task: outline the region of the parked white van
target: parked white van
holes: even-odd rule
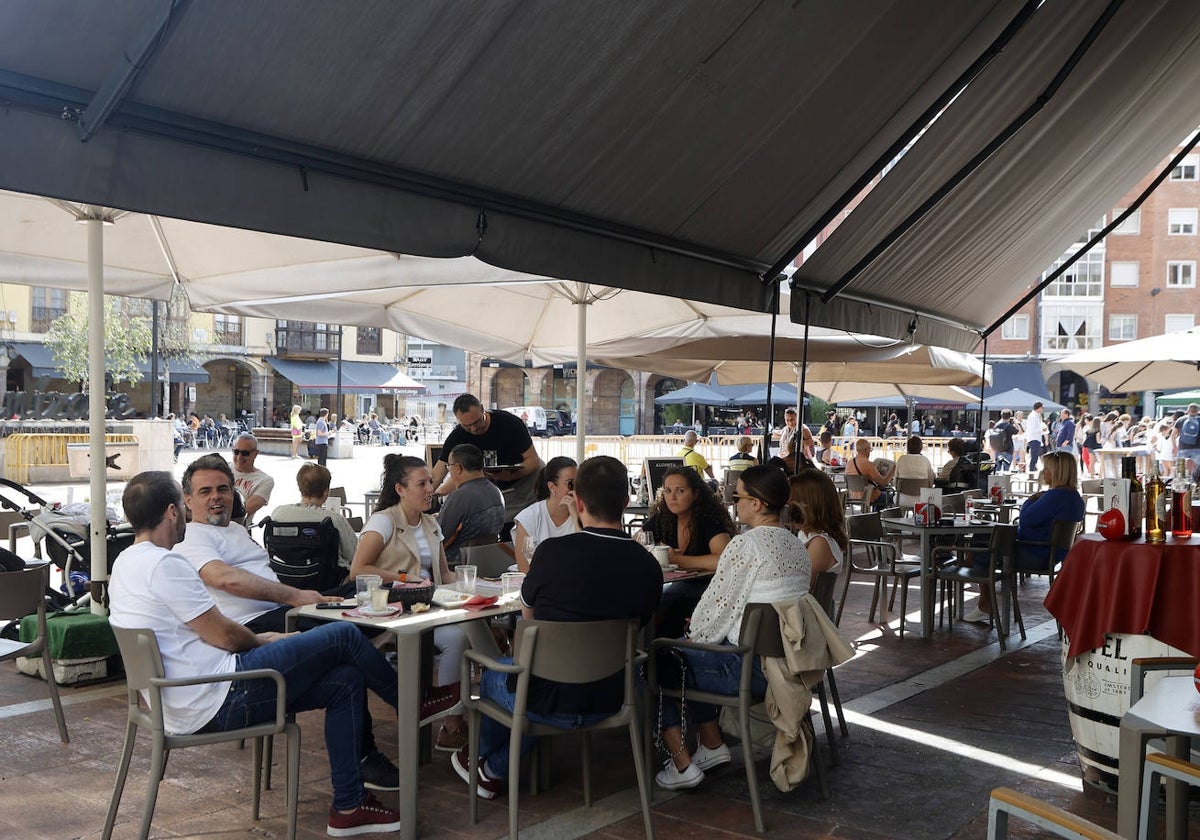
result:
[[[531,435],[535,435],[545,437],[549,435],[547,427],[547,416],[544,408],[540,406],[517,406],[502,409],[522,419]]]

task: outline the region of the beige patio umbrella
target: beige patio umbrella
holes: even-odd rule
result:
[[[1115,392],[1121,392],[1196,387],[1200,387],[1200,326],[1187,330],[1119,343],[1066,356],[1045,365],[1044,369],[1048,374],[1064,370],[1070,370]]]

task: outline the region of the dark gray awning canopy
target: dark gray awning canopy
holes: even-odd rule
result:
[[[22,359],[30,365],[31,375],[35,378],[62,378],[62,372],[52,350],[48,345],[38,342],[11,342],[7,344],[13,359]],[[159,376],[165,376],[169,370],[171,382],[204,383],[209,382],[209,374],[204,368],[191,361],[173,359],[168,362],[160,358],[158,365]],[[137,360],[136,365],[143,376],[150,376],[150,358]]]
[[[907,135],[1024,12],[1030,20],[800,271],[804,287],[825,290],[1041,91],[1105,6],[1091,0],[1004,0],[753,1],[457,0],[362,0],[351,7],[312,0],[279,3],[48,0],[0,5],[0,188],[105,206],[425,256],[473,256],[501,268],[767,311],[770,297],[759,276],[786,255]],[[1127,1],[1046,110],[814,318],[819,324],[903,336],[917,313],[917,340],[961,348],[1066,246],[1200,120],[1200,5],[1188,0]]]
[[[408,394],[418,394],[424,391],[424,386],[399,371],[392,365],[386,363],[356,362],[343,361],[341,389],[343,393],[375,394],[397,392]],[[331,394],[337,390],[338,363],[327,360],[302,360],[267,357],[266,361],[278,374],[291,381],[304,393]]]

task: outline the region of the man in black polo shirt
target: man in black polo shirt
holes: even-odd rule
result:
[[[594,621],[618,618],[636,618],[645,626],[657,608],[662,594],[662,572],[652,555],[623,532],[621,517],[628,500],[627,468],[616,458],[601,455],[582,462],[574,482],[582,532],[543,541],[536,550],[521,591],[524,618],[553,621]],[[589,725],[620,710],[623,700],[623,675],[619,673],[592,684],[573,685],[533,679],[529,686],[528,719],[569,729]],[[490,800],[507,789],[509,729],[485,717],[480,732],[479,796]],[[511,710],[514,702],[515,679],[511,687],[504,673],[485,671],[480,684],[480,694]],[[454,770],[466,781],[469,777],[469,751],[465,748],[451,757]],[[522,745],[523,754],[533,743],[529,737]]]
[[[506,411],[487,412],[473,394],[462,394],[453,402],[453,412],[459,425],[445,438],[439,460],[433,466],[433,480],[442,496],[451,493],[458,487],[453,478],[448,475],[448,456],[455,447],[462,444],[472,444],[483,452],[486,475],[502,491],[505,502],[505,520],[510,523],[517,513],[536,501],[539,474],[544,465],[522,420]],[[512,469],[495,470],[492,466],[508,466]]]

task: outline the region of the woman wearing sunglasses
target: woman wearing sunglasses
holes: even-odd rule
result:
[[[689,637],[694,641],[716,644],[737,644],[746,603],[794,602],[810,590],[811,562],[805,546],[781,523],[781,513],[789,504],[789,483],[783,472],[767,465],[748,468],[740,474],[735,493],[739,521],[751,526],[750,530],[733,538],[722,553],[712,580],[692,615]],[[675,702],[662,702],[663,742],[670,756],[656,777],[658,786],[669,789],[693,788],[704,779],[704,771],[727,763],[732,759],[717,722],[717,707],[691,700],[686,707],[698,728],[698,747],[692,755],[683,739],[681,712]],[[685,659],[688,683],[702,690],[737,694],[741,659],[737,653],[680,650]],[[751,685],[755,696],[764,696],[767,686],[759,660],[755,657]],[[668,666],[661,672],[666,676],[679,670]]]
[[[577,463],[569,457],[559,456],[551,459],[544,467],[538,486],[538,501],[520,511],[515,518],[514,547],[518,567],[521,572],[528,573],[531,560],[538,544],[546,539],[575,533],[580,529],[574,487],[577,468]]]

